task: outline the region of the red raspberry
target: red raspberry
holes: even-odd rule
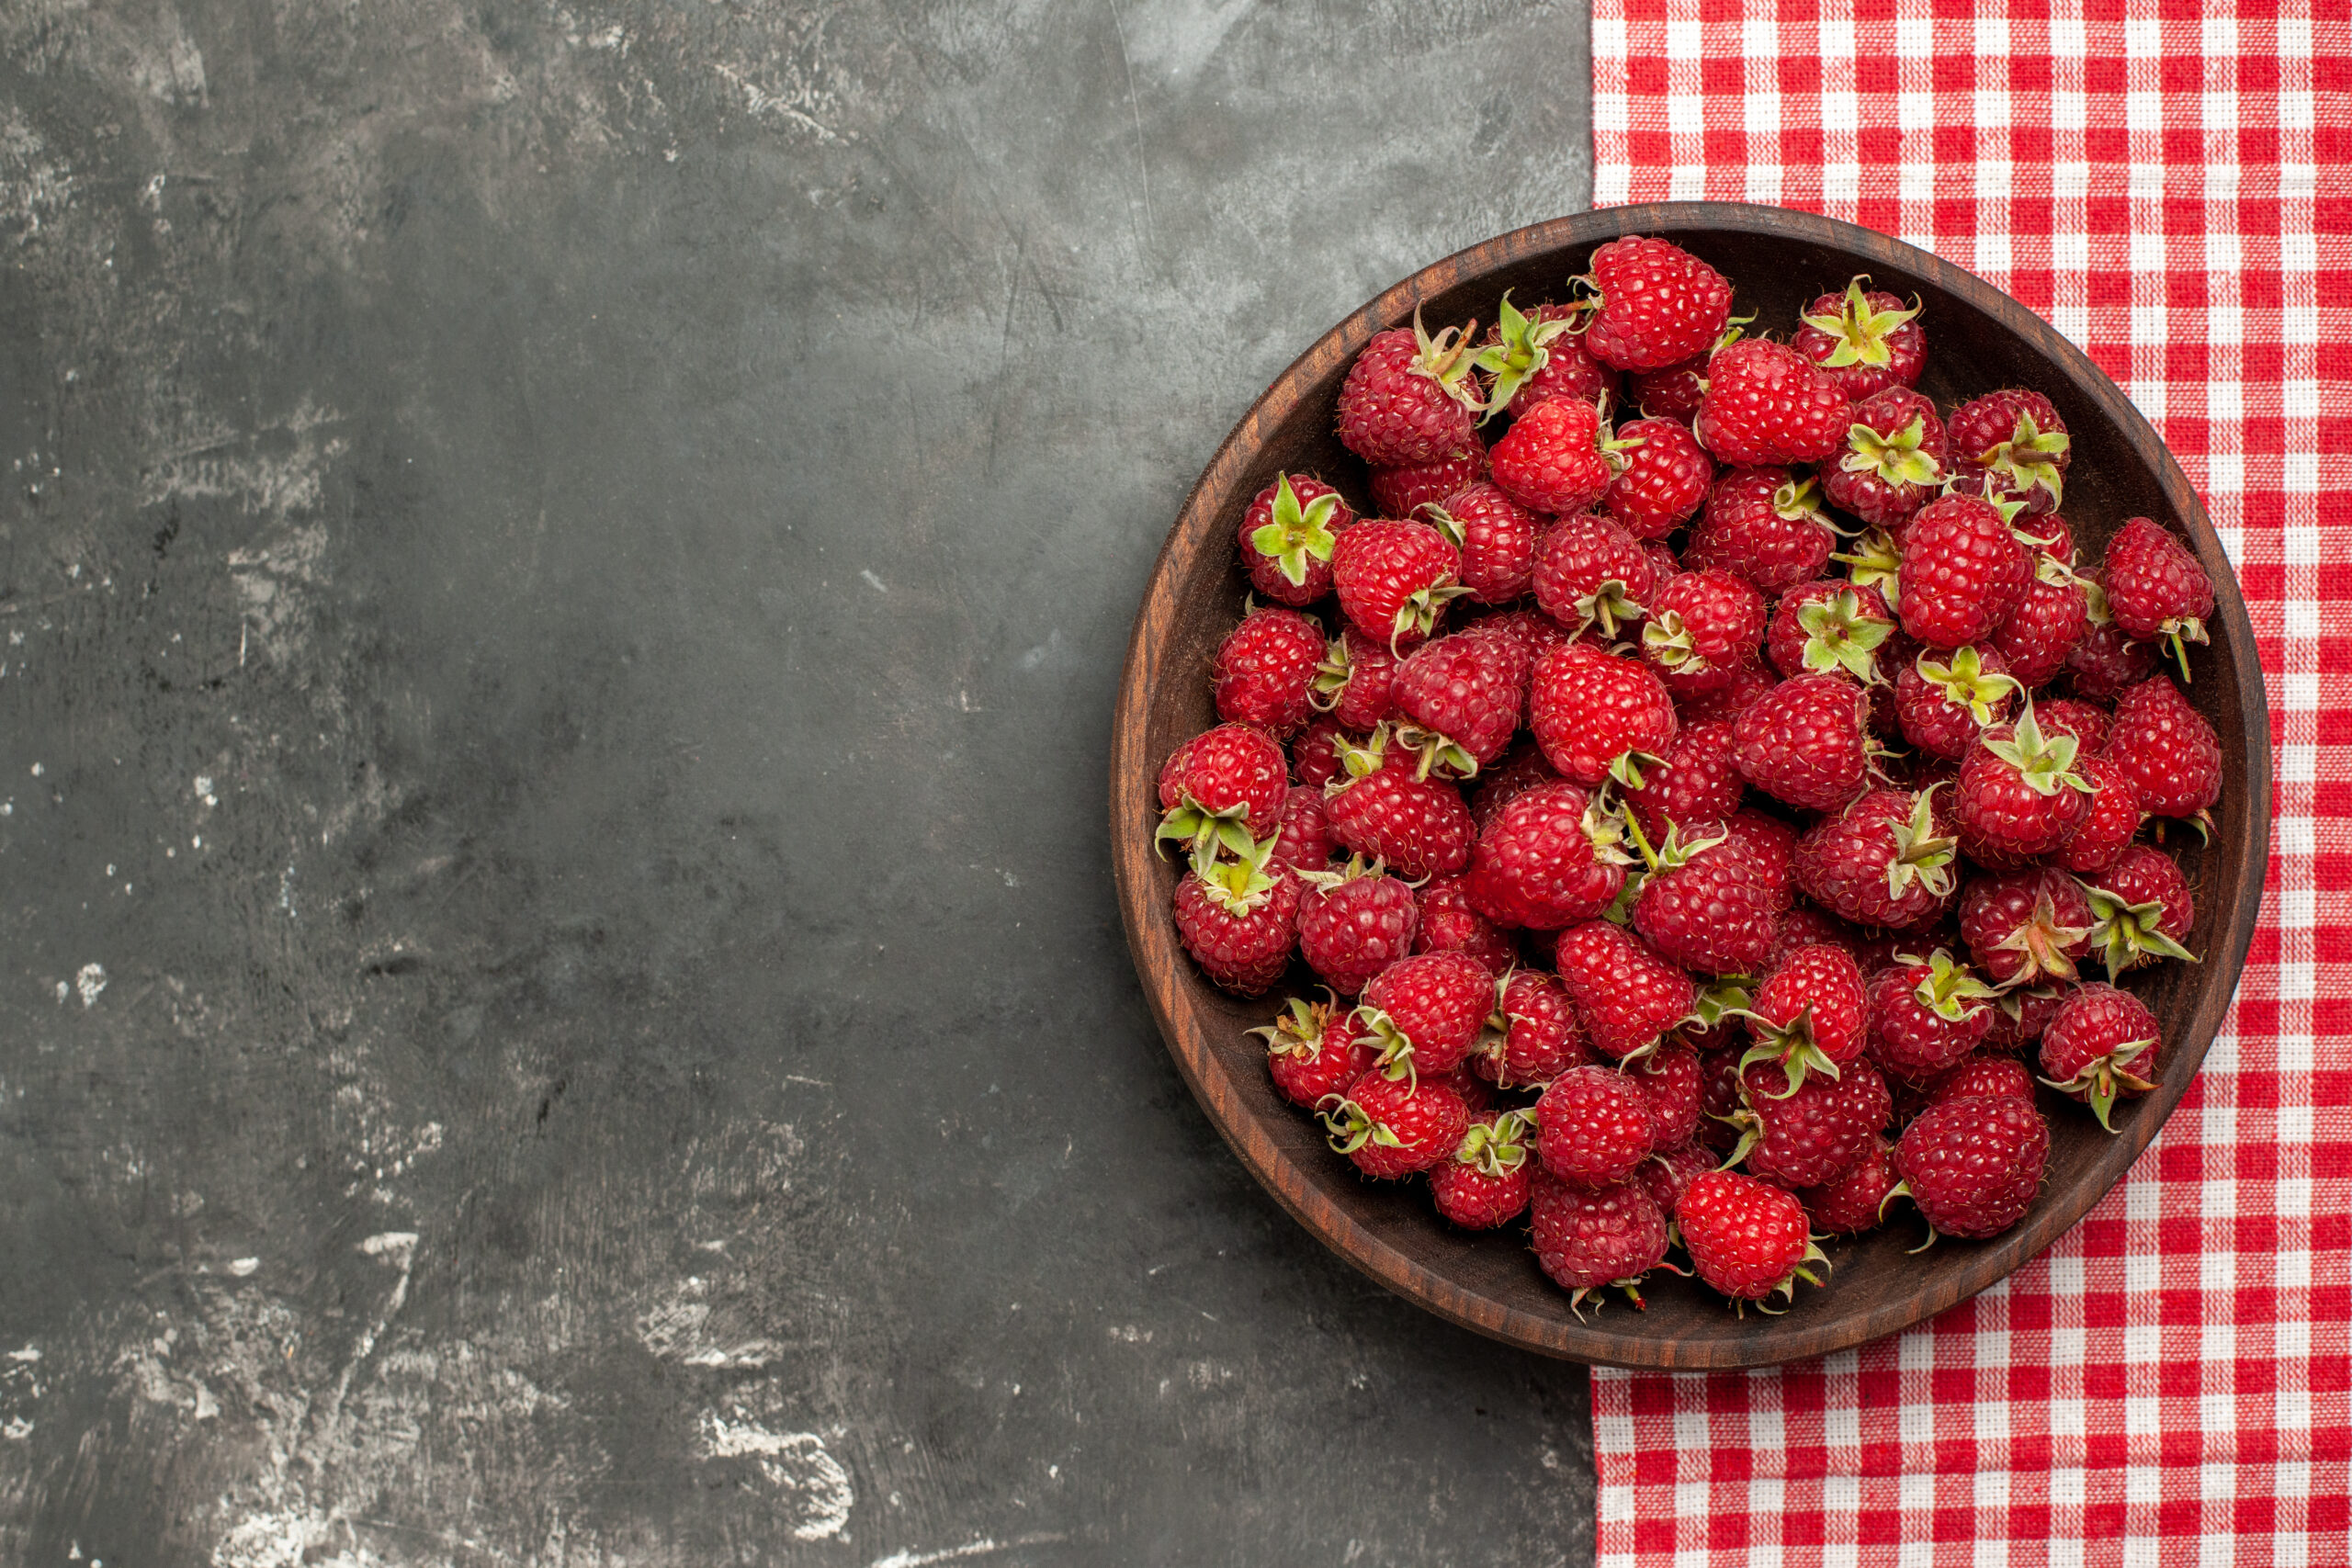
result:
[[[1512,609],[1490,612],[1467,621],[1464,629],[1480,630],[1510,638],[1522,648],[1532,665],[1532,660],[1551,649],[1573,640],[1569,632],[1535,606],[1522,604]]]
[[[1324,800],[1318,789],[1293,788],[1284,797],[1282,818],[1271,859],[1300,872],[1321,871],[1337,853],[1338,842],[1331,830]]]
[[[1425,330],[1417,312],[1412,330],[1394,329],[1375,334],[1349,370],[1338,400],[1338,430],[1342,444],[1368,463],[1387,466],[1429,463],[1470,450],[1476,445],[1475,425],[1484,402],[1466,343],[1458,330],[1448,326],[1432,338]]]
[[[1341,1093],[1374,1066],[1375,1052],[1355,1038],[1343,1014],[1329,1001],[1316,1003],[1293,997],[1272,1023],[1248,1032],[1267,1041],[1269,1070],[1278,1092],[1294,1104],[1312,1109],[1329,1095]]]
[[[2048,1160],[2050,1142],[2048,1127],[2032,1103],[2006,1095],[1953,1099],[1929,1107],[1905,1129],[1896,1147],[1895,1163],[1908,1194],[1935,1232],[1974,1239],[2001,1234],[2022,1218],[2038,1192]]]
[[[1795,899],[1794,860],[1800,836],[1789,823],[1750,808],[1742,808],[1724,819],[1724,828],[1737,852],[1754,866],[1770,892],[1777,910],[1786,911]]]
[[[2047,399],[2031,390],[2007,389],[1984,395],[1957,408],[1946,423],[1949,457],[1957,490],[1996,502],[2020,501],[2029,513],[2039,514],[2055,511],[2063,500],[2063,477],[2070,460],[2070,441],[2064,423]]]
[[[2096,922],[2091,932],[2090,946],[2103,957],[2110,981],[2127,970],[2166,957],[2195,963],[2195,955],[2183,945],[2195,923],[2195,901],[2189,884],[2175,861],[2153,845],[2132,844],[2109,867],[2091,878],[2086,891]]]
[[[1956,843],[1936,822],[1928,796],[1905,790],[1884,788],[1868,791],[1838,814],[1822,818],[1799,840],[1794,861],[1794,880],[1806,896],[1843,919],[1865,926],[1907,930],[1930,920],[1947,906],[1957,890]]]
[[[1636,1179],[1663,1213],[1671,1213],[1690,1182],[1701,1174],[1717,1168],[1718,1156],[1694,1140],[1657,1153],[1639,1168]]]
[[[1702,1113],[1706,1082],[1700,1058],[1692,1047],[1679,1040],[1670,1040],[1650,1055],[1629,1065],[1626,1071],[1635,1084],[1648,1096],[1656,1117],[1655,1147],[1661,1149],[1684,1145],[1695,1137]]]
[[[2017,607],[1993,634],[1988,647],[1999,652],[2020,684],[2031,688],[2046,684],[2065,669],[2067,658],[2091,629],[2088,598],[2081,581],[2055,571],[2048,579],[2038,575],[2030,580]]]
[[[1473,602],[1485,604],[1507,604],[1531,590],[1536,546],[1545,520],[1516,502],[1492,483],[1481,481],[1468,485],[1432,505],[1422,514],[1457,546],[1461,558],[1459,577]]]
[[[1393,1179],[1425,1171],[1457,1150],[1469,1123],[1469,1110],[1459,1089],[1442,1077],[1389,1078],[1376,1068],[1358,1078],[1342,1096],[1326,1102],[1321,1114],[1334,1151],[1348,1156],[1363,1174],[1376,1179]]]
[[[1738,809],[1746,787],[1734,760],[1731,721],[1720,719],[1681,723],[1673,740],[1659,754],[1660,763],[1645,769],[1643,787],[1629,794],[1629,804],[1644,833],[1662,840],[1674,824],[1724,820]]]
[[[1672,699],[1656,673],[1639,660],[1602,653],[1582,644],[1569,644],[1547,653],[1537,660],[1531,676],[1530,725],[1549,762],[1567,780],[1594,788],[1611,777],[1630,787],[1640,784],[1645,767],[1671,743],[1679,725]]]
[[[1396,708],[1406,723],[1397,732],[1400,742],[1450,776],[1467,777],[1500,759],[1520,726],[1528,677],[1528,660],[1521,645],[1503,634],[1470,630],[1438,638],[1417,649],[1396,668],[1392,689]]]
[[[1190,739],[1170,755],[1159,775],[1158,792],[1163,816],[1156,839],[1190,844],[1197,861],[1215,853],[1220,845],[1236,855],[1245,855],[1251,841],[1271,838],[1279,829],[1283,803],[1288,788],[1288,764],[1279,746],[1262,731],[1243,724],[1223,724]]]
[[[1217,861],[1204,867],[1187,871],[1174,892],[1174,918],[1181,941],[1210,979],[1218,986],[1244,998],[1260,995],[1286,972],[1295,942],[1295,920],[1301,888],[1295,874],[1287,866],[1270,863],[1271,841],[1250,856]]]
[[[1950,761],[1962,760],[1974,746],[1983,729],[2005,720],[2015,705],[2020,684],[2011,677],[2005,659],[1988,645],[1983,649],[1962,648],[1942,658],[1931,651],[1923,652],[1896,671],[1895,697],[1898,724],[1905,739],[1928,754]]]
[[[2161,1029],[2154,1014],[2136,996],[2106,983],[2093,982],[2082,985],[2048,1022],[2041,1040],[2040,1060],[2042,1075],[2062,1093],[2089,1105],[2103,1128],[2112,1132],[2111,1113],[2115,1100],[2148,1094],[2160,1073]]]
[[[1739,669],[1755,661],[1768,619],[1764,596],[1746,580],[1718,568],[1674,575],[1658,589],[1643,632],[1643,656],[1660,671],[1671,692],[1709,690],[1728,684]]]
[[[1598,247],[1590,258],[1590,282],[1600,300],[1585,336],[1586,346],[1600,361],[1624,370],[1654,370],[1675,365],[1705,351],[1724,331],[1730,314],[1731,286],[1717,271],[1668,241],[1629,235]]]
[[[1471,1230],[1496,1229],[1517,1218],[1527,1207],[1537,1165],[1529,1156],[1530,1125],[1518,1111],[1510,1111],[1470,1122],[1451,1160],[1440,1160],[1430,1171],[1432,1198],[1441,1215],[1453,1224]]]
[[[1498,976],[1509,971],[1516,961],[1516,952],[1507,937],[1468,903],[1464,876],[1434,879],[1419,892],[1419,927],[1413,942],[1415,953],[1462,952],[1481,964],[1491,975]]]
[[[1826,1269],[1826,1259],[1813,1241],[1806,1214],[1798,1200],[1781,1188],[1739,1174],[1718,1171],[1699,1175],[1688,1185],[1677,1207],[1676,1221],[1700,1279],[1736,1302],[1759,1301],[1778,1292],[1793,1299],[1796,1280],[1820,1285],[1814,1265]]]
[[[1482,769],[1472,805],[1474,819],[1481,835],[1493,825],[1505,804],[1538,785],[1559,782],[1559,776],[1529,737],[1521,740],[1499,764],[1490,769]]]
[[[1859,402],[1894,389],[1907,389],[1917,384],[1926,363],[1926,346],[1917,302],[1906,308],[1897,296],[1883,291],[1862,289],[1867,278],[1856,277],[1842,294],[1825,294],[1815,299],[1804,312],[1791,346],[1821,367],[1849,399]]]
[[[1866,737],[1867,694],[1861,687],[1840,674],[1822,673],[1796,677],[1771,687],[1735,720],[1734,742],[1737,764],[1747,784],[1789,804],[1813,810],[1834,810],[1843,806],[1863,787],[1869,762]]]
[[[1399,958],[1365,985],[1352,1023],[1358,1038],[1378,1052],[1378,1066],[1392,1076],[1451,1074],[1464,1064],[1487,1019],[1495,1000],[1494,976],[1476,960],[1461,953],[1436,953]]]
[[[2111,713],[2094,703],[2073,698],[2042,697],[2036,700],[2036,715],[2045,733],[2064,732],[2077,737],[2079,759],[2104,750],[2112,721]]]
[[[1315,619],[1285,608],[1264,608],[1246,615],[1220,647],[1213,667],[1216,707],[1220,717],[1231,722],[1252,725],[1281,737],[1303,727],[1312,716],[1312,684],[1325,650],[1324,630]]]
[[[1802,1088],[1813,1071],[1836,1078],[1860,1057],[1867,1041],[1869,995],[1855,958],[1841,947],[1812,943],[1788,952],[1755,993],[1747,1024],[1755,1042],[1743,1055],[1743,1072],[1752,1064],[1771,1063],[1784,1067],[1790,1089]]]
[[[1883,668],[1891,668],[1883,653],[1898,628],[1878,589],[1856,586],[1842,579],[1822,579],[1790,591],[1781,598],[1768,628],[1766,648],[1772,663],[1784,676],[1842,671],[1867,684],[1879,679]]]
[[[2124,765],[2115,758],[2096,754],[2079,755],[2075,770],[2093,789],[2091,806],[2083,821],[2054,857],[2055,863],[2080,875],[2093,876],[2108,869],[2123,854],[2136,832],[2143,817],[2135,788]]]
[[[1472,1059],[1473,1071],[1501,1088],[1542,1088],[1564,1071],[1591,1061],[1574,1007],[1556,977],[1529,969],[1512,971],[1498,987],[1498,1011],[1478,1053]]]
[[[1498,321],[1487,333],[1476,365],[1490,377],[1489,409],[1498,408],[1516,420],[1541,401],[1563,397],[1591,403],[1617,389],[1618,372],[1594,358],[1582,334],[1572,330],[1584,312],[1580,306],[1541,303],[1523,315],[1511,304],[1507,292],[1498,308]]]
[[[1629,1178],[1655,1146],[1656,1114],[1649,1098],[1623,1071],[1587,1065],[1562,1072],[1547,1086],[1533,1111],[1539,1129],[1539,1151],[1544,1169],[1565,1182],[1593,1189],[1608,1187]]]
[[[1603,504],[1637,539],[1660,540],[1691,516],[1706,500],[1714,473],[1713,461],[1687,427],[1670,420],[1639,419],[1619,427],[1615,439],[1624,466],[1604,492]]]
[[[2108,606],[2117,625],[2134,639],[2166,641],[2180,662],[2184,680],[2188,677],[2183,641],[2208,642],[2205,621],[2214,613],[2215,598],[2212,582],[2193,553],[2178,538],[2148,517],[2133,517],[2108,541],[2104,578]]]
[[[1699,998],[1690,976],[1613,924],[1596,919],[1563,931],[1553,956],[1562,983],[1576,1004],[1592,1045],[1605,1055],[1622,1061],[1652,1049],[1663,1032],[1690,1016]]]
[[[1822,575],[1837,546],[1837,536],[1817,503],[1819,489],[1813,478],[1797,478],[1782,468],[1734,468],[1717,479],[1700,523],[1694,525],[1682,555],[1687,568],[1721,567],[1744,577],[1767,594],[1783,593]]]
[[[1593,405],[1576,399],[1551,399],[1536,406],[1517,421],[1489,452],[1493,480],[1511,500],[1536,511],[1558,515],[1581,512],[1598,502],[1615,476],[1610,454],[1603,449],[1599,412]]]
[[[2114,701],[2126,690],[2156,675],[2162,669],[2161,652],[2155,644],[2133,640],[2120,626],[2105,617],[2103,586],[2091,602],[2092,626],[2068,652],[2064,665],[2077,696],[2096,703]]]
[[[1339,754],[1341,746],[1352,743],[1335,718],[1317,719],[1291,741],[1293,773],[1298,784],[1317,791],[1341,771]]]
[[[1666,368],[1632,374],[1627,379],[1627,401],[1645,417],[1668,420],[1689,427],[1704,398],[1707,360],[1713,356],[1711,349]]]
[[[1778,676],[1759,663],[1741,667],[1724,688],[1702,694],[1678,698],[1678,710],[1686,725],[1736,718],[1779,682]]]
[[[1708,365],[1708,389],[1694,421],[1694,432],[1701,443],[1723,463],[1740,466],[1779,464],[1824,458],[1844,446],[1851,423],[1849,400],[1833,379],[1793,348],[1761,339],[1743,339],[1717,352]]]
[[[1855,957],[1859,968],[1868,955],[1862,933],[1845,921],[1811,906],[1798,905],[1786,911],[1782,919],[1779,948],[1771,962],[1772,966],[1799,946],[1823,944],[1840,947]]]
[[[2040,976],[2072,981],[2075,976],[2075,960],[2087,952],[2095,918],[2080,884],[2055,868],[2033,867],[2019,872],[1974,877],[1964,886],[1960,901],[1960,927],[1973,961],[1994,984],[2004,988],[2033,984]]]
[[[1343,615],[1369,637],[1398,650],[1431,636],[1449,602],[1465,592],[1458,585],[1459,553],[1439,530],[1426,524],[1366,519],[1343,531],[1334,547],[1333,579]]]
[[[1876,1228],[1881,1222],[1881,1210],[1900,1181],[1893,1162],[1894,1145],[1881,1134],[1874,1133],[1858,1160],[1848,1171],[1824,1183],[1799,1190],[1796,1194],[1815,1229],[1828,1235],[1859,1235]]]
[[[1986,1051],[2012,1052],[2022,1050],[2039,1040],[2047,1024],[2075,988],[2072,984],[2060,982],[2001,990],[1996,1003],[1996,1018],[1984,1042]]]
[[[1329,643],[1310,683],[1311,701],[1330,712],[1341,728],[1367,733],[1395,715],[1394,677],[1399,660],[1384,640],[1350,626]]]
[[[1463,891],[1473,908],[1501,926],[1556,930],[1593,917],[1609,908],[1623,889],[1623,866],[1597,857],[1588,819],[1591,800],[1583,789],[1570,783],[1556,782],[1526,790],[1506,803],[1474,847]]]
[[[1357,862],[1341,870],[1306,874],[1295,919],[1301,954],[1327,986],[1342,997],[1353,998],[1373,976],[1409,953],[1418,930],[1419,913],[1413,891],[1406,883]]]
[[[1978,846],[2022,862],[2058,851],[2077,829],[2090,810],[2091,785],[2074,768],[2079,743],[2071,735],[2044,735],[2030,707],[2018,723],[1987,729],[1964,759],[1954,792],[1953,809],[1963,846],[1975,855]]]
[[[1900,539],[1900,616],[1905,631],[1931,649],[1951,649],[1987,639],[2021,601],[2034,569],[2029,554],[1997,508],[1973,496],[1951,495],[1927,504],[1913,518]]]
[[[1531,1200],[1532,1246],[1540,1267],[1554,1282],[1571,1292],[1571,1310],[1577,1310],[1588,1296],[1610,1285],[1623,1290],[1637,1307],[1642,1304],[1638,1286],[1647,1271],[1663,1264],[1669,1239],[1665,1217],[1641,1184],[1629,1182],[1596,1190],[1571,1186],[1539,1170],[1533,1178]]]
[[[2009,1095],[2030,1102],[2034,1097],[2034,1080],[2031,1072],[2015,1057],[1976,1054],[1938,1077],[1929,1089],[1928,1103],[1933,1104],[1958,1098],[1988,1095]]]
[[[2162,818],[2200,818],[2219,797],[2222,751],[2211,722],[2191,706],[2168,678],[2159,675],[2124,691],[2118,703],[2105,752],[2123,764],[2145,812]]]
[[[1949,1069],[1969,1055],[1990,1030],[1994,1016],[1993,989],[1939,947],[1927,961],[1881,972],[1870,988],[1870,1055],[1884,1071],[1902,1078],[1924,1080]]]
[[[1425,464],[1374,466],[1369,468],[1369,487],[1381,516],[1411,519],[1422,505],[1439,503],[1473,483],[1485,479],[1488,470],[1487,448],[1474,437],[1469,448]]]
[[[1376,733],[1367,747],[1344,753],[1345,773],[1326,788],[1326,804],[1333,834],[1351,852],[1382,860],[1410,880],[1458,873],[1467,864],[1476,831],[1456,786],[1448,781],[1418,776],[1412,752],[1386,747],[1386,738]]]
[[[1660,955],[1689,969],[1713,974],[1753,974],[1761,968],[1774,943],[1781,904],[1762,868],[1743,853],[1719,822],[1693,821],[1668,833],[1631,913],[1634,928]]]
[[[1331,592],[1331,557],[1337,536],[1358,519],[1332,488],[1309,476],[1283,474],[1256,496],[1244,513],[1238,538],[1240,558],[1256,593],[1277,604],[1296,607],[1310,604]]]
[[[1653,561],[1634,538],[1614,521],[1593,514],[1561,517],[1539,540],[1532,576],[1534,592],[1544,612],[1574,633],[1596,625],[1604,635],[1614,637],[1622,625],[1639,618],[1662,581]]]

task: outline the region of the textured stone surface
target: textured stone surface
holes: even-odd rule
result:
[[[386,1565],[1020,1562],[1574,1562],[1589,1558],[1590,1461],[1583,1374],[1469,1338],[1390,1299],[1310,1244],[1233,1163],[1176,1080],[1139,1000],[1107,888],[1102,770],[1116,662],[1144,574],[1190,478],[1259,385],[1361,298],[1431,257],[1589,198],[1584,17],[1521,4],[856,6],[138,3],[104,8],[28,0],[0,22],[0,1557],[18,1562]]]

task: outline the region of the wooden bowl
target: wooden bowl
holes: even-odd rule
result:
[[[1680,203],[1595,211],[1506,233],[1432,265],[1375,298],[1317,341],[1250,407],[1199,479],[1167,539],[1136,621],[1119,696],[1112,756],[1111,830],[1121,905],[1133,955],[1171,1053],[1203,1107],[1247,1167],[1310,1233],[1386,1286],[1451,1321],[1532,1350],[1597,1363],[1676,1369],[1771,1364],[1854,1346],[1932,1316],[2004,1277],[2077,1222],[2130,1168],[2188,1086],[2227,1008],[2256,920],[2269,838],[2270,762],[2266,694],[2252,628],[2230,564],[2184,472],[2115,383],[2032,311],[1938,257],[1875,232],[1824,218],[1741,204]],[[1922,389],[1945,408],[1984,390],[2022,384],[2049,395],[2075,437],[2064,510],[2088,560],[2125,517],[2149,514],[2186,534],[2217,588],[2211,647],[2193,650],[2190,698],[2221,735],[2228,772],[2211,845],[2182,853],[2199,893],[2193,964],[2167,964],[2130,980],[2164,1023],[2165,1075],[2154,1093],[2119,1108],[2109,1135],[2083,1109],[2043,1090],[2054,1142],[2045,1189],[2023,1224],[1984,1243],[1943,1239],[1921,1256],[1905,1256],[1923,1230],[1908,1209],[1871,1236],[1826,1244],[1834,1267],[1827,1289],[1804,1289],[1784,1316],[1739,1315],[1697,1283],[1655,1275],[1644,1313],[1619,1303],[1581,1322],[1535,1265],[1521,1231],[1465,1235],[1437,1219],[1421,1184],[1374,1184],[1329,1150],[1316,1121],[1277,1098],[1250,1028],[1270,1021],[1283,988],[1260,1002],[1238,1002],[1205,982],[1181,946],[1169,911],[1178,867],[1153,855],[1157,769],[1178,743],[1216,722],[1208,674],[1216,648],[1238,619],[1247,582],[1236,565],[1236,528],[1248,501],[1281,469],[1322,473],[1355,502],[1369,502],[1363,468],[1334,438],[1336,398],[1350,363],[1375,332],[1409,323],[1419,304],[1431,325],[1492,318],[1506,288],[1523,304],[1561,297],[1596,244],[1627,233],[1668,236],[1734,279],[1740,311],[1759,310],[1756,330],[1787,335],[1806,301],[1867,272],[1879,288],[1923,299],[1931,353]]]

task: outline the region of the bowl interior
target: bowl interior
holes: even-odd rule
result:
[[[1206,1110],[1253,1171],[1319,1237],[1390,1286],[1457,1322],[1535,1349],[1596,1361],[1666,1367],[1763,1364],[1859,1343],[1931,1315],[2000,1278],[2068,1228],[2122,1174],[2188,1084],[2229,1001],[2258,904],[2269,821],[2267,709],[2250,626],[2226,560],[2191,488],[2153,432],[2106,377],[2023,307],[1922,252],[1829,220],[1724,203],[1593,212],[1504,236],[1408,278],[1319,341],[1251,410],[1204,475],[1170,536],[1138,621],[1117,727],[1113,830],[1132,947],[1172,1050]],[[2157,1093],[2119,1109],[2110,1136],[2080,1108],[2043,1090],[2054,1146],[2043,1196],[2020,1228],[1984,1243],[1941,1241],[1923,1256],[1907,1256],[1922,1227],[1907,1208],[1878,1234],[1825,1244],[1834,1266],[1827,1290],[1804,1290],[1784,1316],[1739,1318],[1702,1286],[1657,1275],[1640,1314],[1617,1305],[1580,1322],[1536,1268],[1521,1232],[1470,1236],[1438,1221],[1419,1186],[1368,1183],[1327,1148],[1317,1122],[1277,1098],[1249,1029],[1271,1019],[1284,987],[1258,1002],[1237,1001],[1204,981],[1177,944],[1167,909],[1179,868],[1150,856],[1151,783],[1169,750],[1216,721],[1207,675],[1217,644],[1238,618],[1246,588],[1232,548],[1242,507],[1281,470],[1315,472],[1368,505],[1363,468],[1333,435],[1336,396],[1352,355],[1374,332],[1409,321],[1418,302],[1430,326],[1492,318],[1503,289],[1522,306],[1561,297],[1596,243],[1626,232],[1667,234],[1734,279],[1739,313],[1757,312],[1753,330],[1785,337],[1810,299],[1867,272],[1875,286],[1923,301],[1931,355],[1921,386],[1944,409],[1986,389],[2026,385],[2050,396],[2075,437],[2063,513],[2089,561],[2125,518],[2150,514],[2190,537],[2220,592],[2211,647],[2192,650],[2190,698],[2222,737],[2229,771],[2211,845],[2170,837],[2198,890],[2194,965],[2169,964],[2127,980],[2164,1021],[2165,1061]],[[1302,966],[1289,988],[1313,984]]]

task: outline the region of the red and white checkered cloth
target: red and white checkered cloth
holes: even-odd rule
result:
[[[1602,1568],[1815,1564],[2348,1564],[2352,1285],[2352,28],[2346,0],[2272,9],[2255,0],[1594,0],[1597,202],[1724,197],[1815,209],[1890,232],[1971,269],[2041,312],[2125,386],[2179,457],[2239,568],[2271,687],[2278,807],[2267,900],[2230,1021],[2158,1142],[2079,1228],[2007,1281],[1920,1329],[1824,1360],[1747,1374],[1595,1374]]]

